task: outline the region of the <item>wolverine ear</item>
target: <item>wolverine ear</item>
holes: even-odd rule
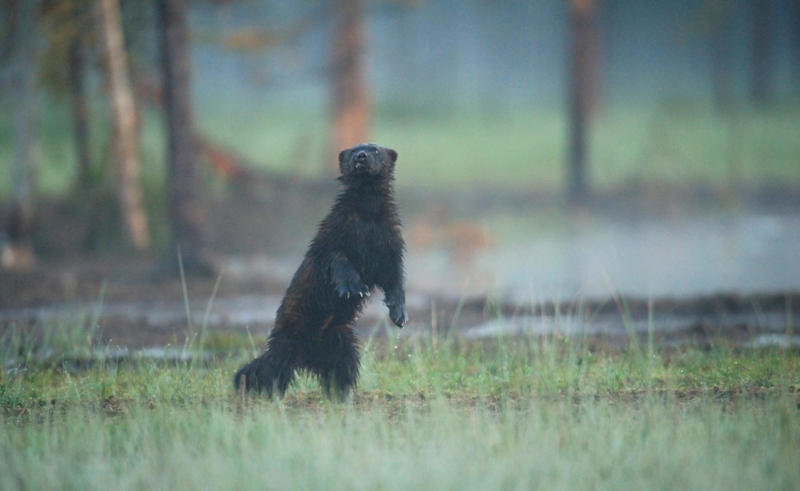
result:
[[[396,151],[392,149],[387,149],[387,153],[390,159],[393,163],[396,162],[398,155]]]
[[[339,165],[340,173],[343,174],[345,173],[345,164],[344,166],[346,155],[348,151],[349,150],[342,150],[339,154],[338,158],[339,162]]]

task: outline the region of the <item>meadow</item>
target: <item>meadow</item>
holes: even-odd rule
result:
[[[324,400],[315,381],[302,377],[283,399],[241,398],[231,389],[231,373],[255,351],[242,348],[208,362],[198,357],[176,364],[144,359],[76,366],[67,359],[6,369],[0,377],[0,489],[404,489],[510,490],[515,489],[795,489],[800,479],[800,359],[795,351],[730,349],[722,342],[710,351],[689,347],[681,350],[631,347],[617,351],[592,351],[574,340],[555,337],[506,339],[469,343],[452,336],[434,345],[432,339],[373,339],[366,342],[359,389],[342,404]]]
[[[609,101],[598,107],[591,123],[589,169],[593,188],[602,191],[644,184],[700,185],[720,189],[769,185],[800,186],[797,162],[800,157],[800,106],[796,100],[781,101],[763,109],[737,105],[726,112],[717,111],[709,101],[674,98],[645,102]],[[550,192],[563,186],[567,148],[567,121],[561,105],[523,102],[491,111],[475,107],[417,107],[386,103],[375,107],[371,140],[399,150],[402,164],[397,169],[398,187],[427,185],[432,190],[446,186],[494,185]],[[283,104],[267,98],[240,102],[201,100],[196,103],[197,125],[200,134],[236,154],[255,167],[293,174],[316,176],[325,174],[326,108]],[[35,174],[40,192],[46,195],[68,194],[77,174],[69,104],[47,97],[41,106],[40,139],[35,153],[40,165]],[[152,198],[163,192],[165,142],[162,114],[147,107],[142,118],[140,148],[145,188]],[[0,125],[0,198],[10,196],[12,181],[12,123],[4,114],[12,114],[8,101],[0,100]],[[92,155],[98,168],[112,153],[108,147],[108,111],[100,101],[93,101]]]

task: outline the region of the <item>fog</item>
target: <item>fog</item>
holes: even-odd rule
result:
[[[188,219],[197,242],[181,248],[185,255],[197,251],[206,283],[224,275],[222,295],[280,295],[336,193],[335,157],[340,149],[366,139],[397,150],[396,188],[407,246],[406,267],[409,295],[419,299],[496,296],[515,303],[620,297],[654,298],[798,291],[800,287],[800,53],[800,8],[792,1],[591,2],[450,0],[343,2],[257,0],[174,2],[186,8],[188,84],[176,89],[163,62],[166,22],[158,15],[157,2],[121,2],[121,19],[140,170],[140,216],[146,216],[152,242],[142,247],[129,240],[127,207],[117,165],[119,127],[105,46],[98,38],[98,18],[68,2],[38,5],[31,13],[16,3],[0,6],[3,23],[0,51],[0,243],[7,286],[0,294],[4,309],[89,301],[104,281],[116,281],[131,273],[177,271],[163,266],[180,248]],[[176,133],[194,157],[178,173],[169,151]],[[185,131],[174,133],[174,94],[185,95],[191,110],[180,112]],[[138,300],[148,292],[113,288],[120,300]],[[360,141],[349,142],[335,135],[350,124]],[[23,11],[34,28],[20,28]],[[182,300],[175,288],[162,299]],[[182,223],[173,210],[189,210]],[[167,204],[190,199],[182,209]]]

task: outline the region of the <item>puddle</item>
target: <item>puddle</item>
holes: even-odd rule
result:
[[[528,316],[501,319],[485,323],[462,331],[461,336],[467,339],[477,339],[501,336],[536,336],[558,334],[570,337],[597,336],[623,337],[633,333],[641,335],[652,331],[660,334],[673,336],[693,332],[701,329],[713,336],[715,331],[723,333],[733,330],[742,330],[747,334],[766,332],[771,334],[758,336],[773,336],[780,337],[779,333],[785,332],[787,320],[785,313],[763,313],[759,315],[742,313],[719,316],[693,315],[654,315],[652,319],[625,320],[620,316],[603,316],[587,320],[564,318]],[[791,329],[796,330],[800,326],[794,325]]]
[[[773,347],[787,348],[796,347],[800,347],[800,335],[792,335],[794,336],[777,334],[765,334],[759,336],[747,345],[750,347],[756,348]]]
[[[763,291],[800,291],[800,263],[797,252],[800,248],[800,214],[771,215],[743,214],[738,215],[706,215],[666,219],[638,220],[613,219],[567,220],[556,227],[538,229],[533,220],[519,217],[512,220],[513,230],[493,230],[492,221],[486,222],[487,233],[495,236],[492,245],[476,250],[467,257],[442,248],[419,250],[410,247],[407,263],[409,285],[412,290],[459,295],[496,294],[511,302],[554,301],[578,297],[591,298],[607,298],[617,293],[643,298],[672,296],[683,298],[716,292],[749,293]]]
[[[161,303],[151,302],[127,302],[122,303],[67,305],[60,305],[32,308],[0,311],[0,320],[11,322],[50,323],[68,318],[93,317],[134,319],[153,326],[180,324],[187,325],[186,305],[180,302]],[[223,299],[214,299],[209,310],[208,302],[192,302],[189,307],[193,325],[200,327],[206,322],[210,325],[232,324],[245,325],[274,322],[275,314],[281,300],[279,296],[264,296],[250,295]]]
[[[134,362],[140,360],[154,360],[164,362],[168,364],[180,364],[189,362],[198,363],[202,366],[216,359],[221,353],[214,350],[200,350],[171,346],[157,346],[135,349],[117,346],[106,346],[93,349],[84,355],[56,353],[53,349],[43,349],[28,358],[28,363],[48,363],[57,362],[60,366],[72,368],[85,368],[100,363]],[[5,361],[6,375],[14,375],[24,373],[25,360],[17,358],[11,358]]]

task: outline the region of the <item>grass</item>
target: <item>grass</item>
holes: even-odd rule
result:
[[[717,186],[774,184],[799,185],[800,179],[797,163],[800,159],[800,106],[795,102],[782,103],[766,109],[739,107],[720,114],[709,102],[670,98],[656,103],[624,103],[611,101],[598,109],[593,119],[590,140],[590,174],[592,182],[598,189],[614,188],[632,183],[666,182],[678,185],[705,184]],[[398,185],[488,184],[522,186],[542,189],[557,188],[563,184],[567,145],[567,123],[561,106],[523,104],[509,111],[488,114],[475,108],[410,110],[399,105],[378,107],[373,129],[373,139],[400,151],[402,165],[397,167]],[[247,107],[231,108],[200,103],[200,120],[206,134],[258,162],[273,168],[310,173],[319,172],[326,137],[324,112],[252,104]],[[300,154],[312,162],[296,161]]]
[[[315,382],[303,377],[280,402],[251,397],[241,401],[231,390],[230,374],[253,353],[243,351],[204,365],[199,359],[174,366],[149,360],[93,366],[81,372],[64,365],[31,364],[25,371],[6,371],[0,378],[0,489],[676,489],[792,489],[800,479],[800,356],[791,351],[725,349],[645,352],[635,347],[616,353],[596,353],[566,339],[500,339],[493,342],[467,343],[451,337],[433,349],[428,340],[414,338],[400,342],[371,341],[366,346],[359,389],[352,399],[341,405],[324,401]]]
[[[719,187],[773,184],[800,186],[800,105],[795,101],[784,101],[764,109],[739,107],[720,114],[707,102],[673,98],[654,103],[628,103],[610,101],[598,108],[592,123],[590,142],[590,178],[595,187],[600,190],[641,183],[706,184]],[[549,190],[562,186],[567,146],[567,125],[561,106],[520,104],[514,109],[490,114],[475,108],[414,110],[396,104],[376,107],[372,139],[399,150],[402,164],[396,169],[399,186],[411,186],[424,182],[434,186],[510,185]],[[267,99],[242,105],[205,100],[197,101],[197,123],[202,133],[257,165],[288,172],[317,176],[324,171],[327,116],[322,108],[282,106]],[[68,107],[64,102],[47,99],[42,103],[41,138],[36,153],[41,163],[36,176],[42,194],[67,194],[77,175]],[[164,191],[164,128],[159,112],[148,110],[144,114],[140,147],[148,196],[153,199]],[[0,117],[0,196],[8,197],[12,189],[12,123],[7,117]],[[94,112],[93,153],[97,166],[109,155],[106,111],[97,103]],[[0,100],[0,109],[9,108],[8,101]]]

